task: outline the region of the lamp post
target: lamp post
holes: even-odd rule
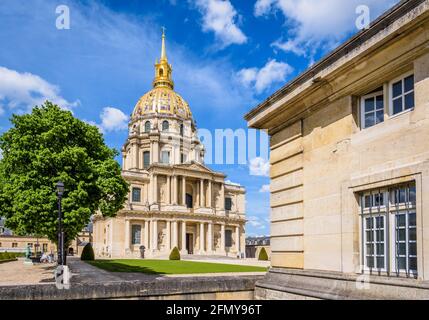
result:
[[[64,187],[64,183],[61,181],[59,181],[56,186],[57,191],[58,203],[58,264],[60,265],[64,265],[64,234],[62,224],[62,212],[61,203],[62,197],[64,193],[65,188]]]

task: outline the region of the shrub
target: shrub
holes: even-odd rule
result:
[[[263,246],[259,253],[258,260],[263,261],[268,261],[268,255],[265,248]]]
[[[82,252],[81,256],[81,260],[86,261],[91,261],[95,260],[95,257],[93,249],[91,243],[87,243],[89,244],[86,244]]]
[[[169,258],[169,260],[179,260],[181,259],[180,254],[180,253],[177,247],[174,247],[171,252]]]

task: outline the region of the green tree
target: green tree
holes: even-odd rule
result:
[[[66,111],[47,101],[42,106],[33,108],[32,113],[23,115],[13,115],[11,119],[12,127],[0,137],[0,148],[4,156],[0,161],[0,211],[6,219],[6,226],[19,235],[32,234],[46,235],[51,241],[57,242],[58,206],[55,185],[60,180],[64,182],[66,190],[62,200],[62,207],[64,218],[63,223],[65,235],[65,244],[70,243],[90,220],[91,215],[100,212],[105,216],[115,216],[116,212],[122,208],[128,192],[128,185],[121,175],[121,168],[114,158],[119,154],[105,145],[104,138],[97,128],[75,118],[71,112]]]
[[[262,247],[259,253],[258,260],[263,261],[268,261],[268,255],[265,248],[263,247]]]
[[[93,261],[95,258],[94,252],[92,247],[91,243],[87,243],[84,248],[81,255],[81,260],[86,261]]]
[[[174,247],[171,252],[169,256],[169,260],[181,260],[180,253],[177,247]]]

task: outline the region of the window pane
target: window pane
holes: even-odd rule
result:
[[[409,225],[410,227],[415,226],[416,226],[416,215],[415,213],[411,213],[410,215],[409,213]]]
[[[397,258],[397,268],[400,270],[405,270],[406,268],[406,258],[404,257],[399,257],[401,258]]]
[[[367,257],[367,267],[370,268],[374,268],[374,258],[372,257]]]
[[[410,202],[415,205],[416,203],[416,188],[415,186],[411,186],[409,189],[409,199],[410,197],[409,202]]]
[[[413,256],[417,255],[417,244],[415,243],[410,243],[409,246],[409,255]]]
[[[367,244],[366,247],[366,254],[369,255],[373,255],[374,253],[374,246],[371,244]]]
[[[377,111],[376,116],[376,123],[379,124],[377,123],[382,123],[384,120],[384,112],[382,109],[381,111]]]
[[[376,227],[379,228],[383,228],[384,226],[384,218],[382,217],[377,217],[376,220]]]
[[[406,190],[405,188],[401,188],[399,192],[399,202],[401,203],[405,203],[406,201]]]
[[[384,231],[382,230],[380,230],[376,232],[376,241],[384,241]]]
[[[369,112],[374,111],[375,107],[375,103],[374,98],[370,97],[372,98],[366,99],[365,100],[365,113]]]
[[[373,232],[371,231],[367,231],[366,234],[366,238],[367,242],[373,242],[374,240],[373,236]]]
[[[379,95],[381,96],[377,96],[376,99],[376,109],[384,109],[384,99],[383,95]]]
[[[406,255],[406,244],[404,243],[398,243],[397,246],[397,255],[403,256],[401,255]]]
[[[384,245],[382,242],[381,244],[377,244],[376,249],[377,255],[383,255],[384,253]]]
[[[375,118],[374,114],[366,114],[365,117],[365,126],[366,128],[371,127],[375,125]]]
[[[399,113],[403,111],[402,104],[402,98],[398,98],[400,99],[393,100],[393,114],[395,114]]]
[[[135,202],[141,202],[141,189],[139,188],[133,188],[132,191],[132,201]]]
[[[141,242],[141,226],[139,225],[132,225],[132,244],[140,244]]]
[[[403,214],[399,214],[397,215],[396,216],[396,226],[399,227],[405,227],[405,215]]]
[[[406,110],[414,108],[415,104],[414,103],[414,92],[412,92],[406,95],[405,96],[405,108]]]
[[[382,257],[377,257],[377,268],[382,269],[384,269],[385,265],[384,264],[384,256]]]
[[[144,169],[148,168],[150,165],[150,152],[144,152],[143,156],[144,160]]]
[[[404,79],[404,92],[408,92],[412,90],[414,90],[414,75],[412,75]]]
[[[417,258],[409,258],[409,269],[412,270],[417,270]]]
[[[398,241],[405,241],[406,239],[406,230],[404,229],[401,229],[397,230],[397,233]]]
[[[368,229],[372,229],[373,227],[373,219],[371,218],[367,218],[366,221],[366,228]]]
[[[366,197],[365,195],[365,208],[367,208],[371,207],[371,197],[367,195]],[[369,220],[368,218],[367,220]],[[367,227],[368,229],[368,226]]]
[[[409,241],[416,241],[416,229],[414,228],[410,229],[409,230]]]
[[[392,87],[393,94],[393,98],[397,97],[401,95],[402,95],[402,79],[401,81],[394,83]]]

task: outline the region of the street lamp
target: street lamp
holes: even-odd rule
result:
[[[64,193],[65,188],[64,187],[64,183],[61,181],[59,181],[56,186],[57,191],[58,203],[58,264],[60,265],[64,265],[64,234],[62,224],[62,216],[61,203],[62,197]]]

